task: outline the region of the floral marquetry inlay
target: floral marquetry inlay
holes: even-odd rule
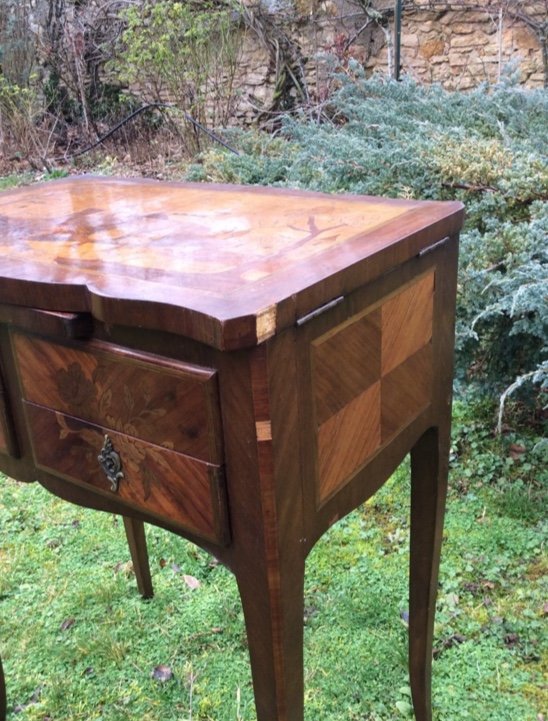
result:
[[[174,332],[223,350],[247,347],[268,339],[306,313],[368,280],[368,259],[376,257],[375,274],[415,256],[429,240],[421,231],[425,226],[461,212],[458,204],[318,193],[268,188],[173,183],[111,178],[73,178],[3,193],[0,198],[0,302],[18,305],[24,292],[27,304],[55,311],[55,287],[71,288],[63,297],[63,311],[85,312],[92,308],[94,317],[104,322]],[[322,288],[327,277],[334,279],[318,297],[312,288]],[[399,243],[404,234],[411,239],[407,244]]]
[[[162,406],[154,404],[153,393],[149,378],[144,377],[141,384],[137,386],[131,386],[126,383],[113,389],[113,382],[109,375],[109,369],[103,363],[98,362],[89,378],[79,362],[71,362],[67,368],[61,368],[54,373],[59,395],[66,407],[79,417],[90,419],[104,419],[103,424],[112,429],[133,436],[147,438],[157,422],[165,416],[170,399],[169,395],[164,396],[166,403]],[[173,441],[168,439],[159,440],[161,445],[168,448],[173,448]]]
[[[218,424],[218,405],[215,372],[182,364],[166,366],[152,362],[144,356],[117,352],[115,346],[110,350],[84,344],[68,346],[14,333],[14,343],[25,399],[42,406],[133,438],[138,438],[162,447],[184,453],[208,462],[221,462],[221,441],[214,432]]]
[[[223,474],[219,467],[196,460],[187,456],[114,431],[109,431],[108,437],[119,460],[119,473],[116,498],[142,511],[183,527],[204,538],[224,543],[227,537]],[[105,448],[104,429],[78,419],[26,402],[26,408],[35,462],[38,468],[111,495],[113,488],[98,460]]]
[[[14,332],[12,339],[36,467],[72,481],[84,483],[108,494],[116,493],[116,498],[140,510],[181,526],[205,538],[224,543],[227,537],[224,497],[222,442],[218,430],[220,422],[215,371],[123,349],[107,344],[80,343],[64,344]]]

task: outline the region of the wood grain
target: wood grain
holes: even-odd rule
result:
[[[116,497],[131,506],[169,520],[210,541],[225,543],[227,538],[226,507],[223,476],[219,467],[201,462],[187,456],[109,430],[108,434],[116,451],[120,455],[124,477],[120,482]],[[29,403],[25,403],[35,462],[37,466],[73,481],[85,483],[105,493],[110,493],[110,485],[97,459],[103,445],[106,429]]]
[[[0,451],[5,453],[9,452],[7,419],[5,393],[2,377],[0,374]]]
[[[381,368],[381,317],[380,310],[375,310],[313,341],[312,350],[313,379],[315,395],[316,421],[320,425],[341,409],[380,378]]]
[[[433,366],[432,361],[432,345],[428,344],[396,368],[382,379],[382,399],[381,410],[382,444],[387,443],[392,438],[431,403],[432,399]]]
[[[222,461],[221,444],[216,428],[219,411],[214,371],[184,364],[169,363],[143,355],[132,354],[112,346],[105,348],[87,345],[67,346],[16,333],[13,340],[24,396],[29,401],[138,438],[217,464]]]
[[[0,453],[4,453],[13,456],[17,454],[14,432],[5,386],[0,372]]]
[[[319,427],[318,432],[318,468],[320,501],[324,501],[343,485],[379,447],[381,442],[381,383],[377,381]]]
[[[263,519],[263,532],[264,540],[267,601],[268,615],[270,623],[271,649],[269,662],[272,666],[274,681],[272,690],[276,717],[282,719],[287,718],[287,701],[285,685],[286,673],[283,649],[283,614],[281,590],[279,521],[276,500],[276,490],[274,478],[274,463],[272,438],[264,438],[264,434],[257,433],[257,453],[261,502]],[[254,351],[250,365],[252,400],[256,425],[271,421],[266,344]]]
[[[434,334],[432,345],[434,363],[433,396],[432,404],[435,414],[435,424],[427,430],[413,448],[411,454],[411,498],[409,624],[409,669],[412,698],[417,721],[432,721],[431,685],[432,651],[440,553],[442,541],[451,433],[451,405],[453,366],[454,315],[457,273],[457,257],[458,245],[455,239],[437,261],[437,276],[434,321]]]
[[[0,392],[0,452],[9,453],[9,448],[7,434],[7,429],[5,419],[5,412],[4,405],[3,396]]]
[[[89,313],[73,313],[46,311],[34,308],[28,308],[20,306],[0,304],[0,323],[16,327],[27,331],[55,337],[74,338],[87,338],[93,333],[93,319]]]
[[[381,299],[374,305],[313,340],[310,348],[318,455],[318,500],[321,505],[346,484],[367,460],[424,410],[432,398],[432,351],[431,347],[433,307],[434,275],[432,270]]]
[[[429,342],[432,336],[434,273],[430,272],[390,298],[382,304],[382,372],[384,376]]]
[[[261,342],[293,323],[297,317],[410,259],[431,242],[459,229],[463,207],[458,203],[426,202],[324,194],[261,188],[182,184],[111,178],[75,177],[0,194],[0,302],[66,312],[87,312],[107,323],[166,330],[224,349],[245,347]]]
[[[457,237],[462,219],[461,204],[325,195],[293,191],[88,178],[72,179],[0,194],[0,331],[0,359],[21,458],[0,454],[0,468],[23,481],[35,479],[66,500],[166,527],[209,550],[235,573],[243,605],[259,721],[303,721],[303,628],[305,556],[327,528],[379,489],[413,447],[410,637],[411,686],[417,721],[431,721],[430,672],[434,603],[447,466]],[[96,459],[107,431],[121,457],[124,476],[114,494]],[[143,528],[128,521],[143,587],[147,591]],[[89,341],[65,340],[82,320]],[[143,400],[156,412],[142,417]],[[5,703],[0,682],[0,706]]]
[[[146,599],[153,597],[153,588],[150,569],[144,524],[142,521],[125,516],[123,516],[124,527],[130,552],[138,589],[142,597]]]
[[[295,355],[295,333],[290,331],[256,349],[249,355],[252,401],[256,423],[269,417],[272,431],[271,439],[256,437],[256,479],[251,495],[258,494],[261,530],[238,559],[236,570],[247,628],[258,720],[303,721],[303,660],[304,558],[302,544],[303,528],[300,457],[296,437],[298,414],[295,401],[297,381]]]

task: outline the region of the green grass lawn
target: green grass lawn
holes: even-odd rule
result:
[[[8,721],[189,721],[251,721],[255,717],[245,635],[236,584],[229,572],[191,544],[152,526],[147,529],[155,595],[152,601],[142,601],[136,589],[121,521],[111,515],[84,510],[59,501],[37,485],[26,485],[0,478],[0,642],[8,688]],[[534,439],[518,439],[523,451],[511,452],[515,438],[494,439],[469,408],[457,406],[457,430],[442,564],[435,639],[434,696],[436,721],[538,721],[546,711],[546,608],[546,559],[542,552],[546,529],[542,503],[542,449]],[[306,721],[390,721],[412,717],[406,667],[406,625],[408,545],[408,470],[403,467],[370,502],[334,526],[312,552],[307,566],[305,641]],[[165,682],[152,677],[158,665],[168,666],[173,676]],[[200,581],[197,589],[188,584],[185,574]]]

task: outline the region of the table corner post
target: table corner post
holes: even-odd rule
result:
[[[413,704],[417,721],[431,721],[431,681],[434,621],[447,486],[449,445],[449,422],[440,427],[431,427],[423,434],[411,451],[411,527],[410,560],[409,637],[409,669]]]

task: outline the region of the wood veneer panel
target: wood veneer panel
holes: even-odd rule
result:
[[[5,410],[3,397],[0,392],[0,452],[9,453],[9,449],[7,431],[5,420]]]
[[[416,281],[400,292],[382,304],[382,370],[384,376],[430,341],[432,334],[434,275],[433,271]]]
[[[325,500],[341,487],[377,449],[381,442],[380,416],[381,390],[380,382],[376,382],[318,428],[318,471],[320,491],[320,500]]]
[[[312,390],[315,408],[315,424],[318,453],[317,459],[319,500],[321,504],[346,484],[374,453],[384,446],[432,401],[432,339],[434,275],[433,269],[378,301],[372,308],[337,326],[312,341],[311,348]]]
[[[381,317],[380,310],[375,310],[365,316],[315,340],[312,345],[313,380],[316,410],[316,422],[320,425],[380,378],[380,329]]]
[[[221,469],[173,451],[109,430],[108,434],[121,461],[124,478],[120,481],[116,499],[126,502],[133,507],[176,523],[208,540],[223,544],[227,537],[226,510],[224,495],[224,483]],[[74,481],[85,483],[106,493],[110,493],[110,484],[101,468],[97,458],[103,446],[105,429],[26,402],[25,406],[36,465],[40,468]]]
[[[11,421],[11,417],[9,413],[2,377],[0,374],[0,453],[4,453],[10,455],[15,455],[14,435]]]
[[[382,444],[388,442],[392,437],[425,409],[432,399],[433,368],[432,363],[432,344],[429,343],[382,379]]]
[[[109,352],[88,346],[89,350],[55,343],[15,333],[14,346],[25,399],[72,416],[211,462],[221,463],[220,440],[217,434],[219,413],[214,371],[184,364],[164,364],[147,360],[147,356],[118,351],[113,347]]]

